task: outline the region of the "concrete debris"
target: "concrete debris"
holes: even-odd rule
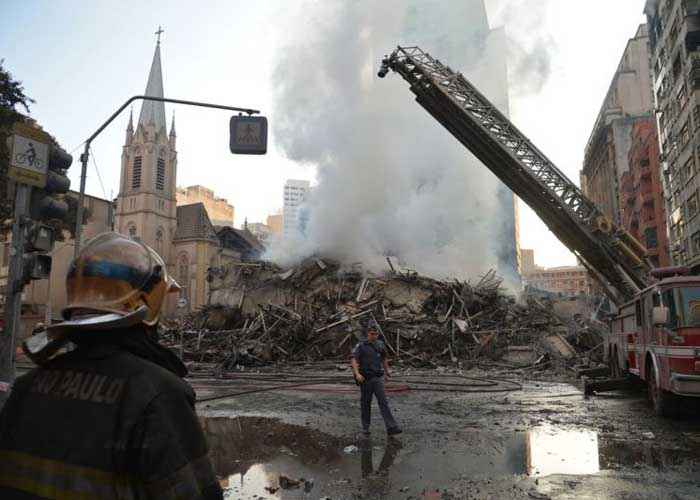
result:
[[[412,271],[402,272],[393,263],[383,276],[364,272],[356,264],[348,268],[330,259],[311,258],[295,267],[286,270],[267,262],[244,266],[231,266],[218,273],[211,283],[211,303],[181,319],[176,327],[163,332],[163,342],[182,354],[185,362],[217,365],[221,371],[279,363],[326,361],[343,364],[370,321],[376,322],[393,362],[418,367],[433,367],[452,364],[460,367],[482,365],[539,370],[554,367],[584,368],[602,360],[603,329],[601,325],[578,318],[565,324],[545,299],[527,297],[517,300],[503,292],[500,278],[492,270],[473,283],[456,280],[441,281],[421,276]]]

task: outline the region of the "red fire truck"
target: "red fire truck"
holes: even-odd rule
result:
[[[520,131],[461,74],[415,46],[398,48],[383,59],[378,76],[384,78],[391,69],[409,83],[418,103],[424,108],[522,200],[532,208],[549,228],[577,257],[620,311],[612,322],[605,353],[615,375],[634,374],[648,383],[651,403],[659,414],[670,414],[677,396],[700,396],[700,277],[691,277],[681,268],[652,269],[646,249],[632,234],[617,226]]]
[[[673,414],[679,402],[677,396],[689,396],[700,397],[700,276],[687,276],[688,270],[683,268],[654,269],[651,274],[660,280],[643,290],[632,300],[622,305],[612,322],[607,349],[608,360],[614,377],[621,377],[627,372],[637,376],[648,384],[650,400],[656,412],[661,415]]]

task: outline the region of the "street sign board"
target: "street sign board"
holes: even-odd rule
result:
[[[11,146],[10,167],[8,173],[8,177],[18,182],[42,188],[46,185],[46,175],[48,167],[49,153],[49,145],[34,138],[16,134],[11,137]]]
[[[233,154],[266,154],[267,148],[267,121],[266,117],[260,116],[233,116],[230,121],[230,149]]]

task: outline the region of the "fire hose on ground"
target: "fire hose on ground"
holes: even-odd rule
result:
[[[310,392],[348,393],[354,390],[355,381],[347,375],[328,376],[324,375],[304,375],[281,372],[258,374],[237,374],[220,379],[191,379],[195,382],[213,383],[217,385],[231,381],[245,381],[251,385],[270,383],[275,384],[267,387],[257,387],[245,390],[198,398],[196,402],[205,402],[230,398],[252,394],[284,390],[302,390]],[[518,391],[524,389],[521,383],[510,380],[498,378],[469,377],[458,375],[448,375],[444,380],[426,379],[417,377],[405,376],[391,377],[390,382],[385,389],[387,393],[399,393],[417,391],[448,393],[500,393]],[[338,384],[347,387],[337,388]],[[456,379],[460,382],[447,381]]]

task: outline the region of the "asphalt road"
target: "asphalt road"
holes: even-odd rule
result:
[[[566,383],[528,381],[520,391],[489,393],[436,392],[432,390],[406,390],[406,386],[443,390],[469,390],[464,381],[431,371],[417,373],[391,384],[397,391],[388,395],[395,416],[405,430],[396,440],[387,437],[375,403],[370,439],[359,435],[359,391],[335,371],[314,374],[334,381],[280,390],[253,392],[276,385],[299,383],[299,379],[286,376],[276,382],[237,378],[225,381],[193,380],[199,398],[242,392],[249,393],[197,404],[209,439],[213,461],[229,498],[344,498],[607,499],[700,499],[700,413],[697,402],[689,404],[684,419],[668,421],[655,416],[647,406],[643,390],[585,398],[577,387]],[[513,389],[511,384],[487,385],[471,381],[479,389]],[[465,375],[489,377],[497,375],[471,372]]]

